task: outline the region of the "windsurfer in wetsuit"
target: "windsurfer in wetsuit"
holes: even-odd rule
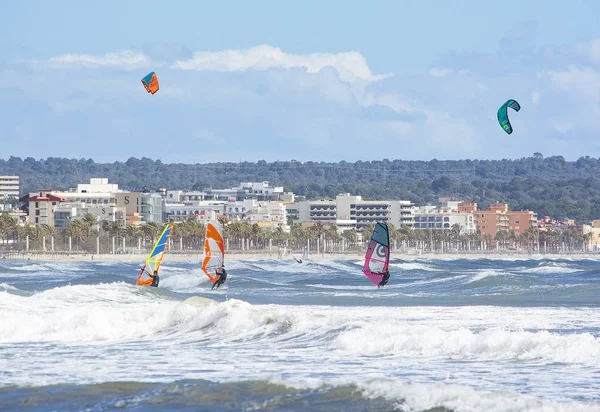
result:
[[[386,272],[380,272],[381,275],[383,275],[382,279],[378,285],[378,288],[385,286],[388,283],[390,275],[389,270],[384,271]]]
[[[152,279],[152,282],[150,286],[154,287],[158,287],[159,281],[158,271],[156,269],[152,275],[150,275]],[[388,276],[389,278],[389,273]]]
[[[147,274],[149,275],[149,279],[141,280],[139,280],[137,284],[139,285],[146,286],[158,287],[159,281],[158,271],[156,269],[153,274]],[[142,268],[142,273],[144,272],[145,268]]]
[[[223,265],[222,267],[217,267],[216,272],[217,277],[218,275],[218,279],[214,282],[212,288],[210,289],[214,289],[216,285],[217,289],[225,282],[227,277],[227,273]]]

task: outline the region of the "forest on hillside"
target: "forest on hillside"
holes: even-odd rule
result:
[[[107,177],[110,183],[117,183],[122,189],[154,191],[160,188],[200,190],[211,187],[215,189],[233,187],[244,181],[266,181],[309,199],[332,198],[343,192],[360,195],[366,200],[389,199],[407,199],[418,205],[435,204],[440,196],[449,196],[478,203],[480,208],[487,208],[490,202],[506,202],[512,210],[529,209],[556,219],[575,218],[579,224],[600,218],[600,160],[586,156],[574,161],[567,161],[561,156],[544,157],[540,152],[531,157],[516,159],[493,160],[419,161],[387,160],[328,163],[291,161],[188,164],[175,163],[169,164],[147,158],[129,158],[126,162],[97,163],[90,159],[70,159],[53,157],[42,159],[12,157],[0,160],[0,175],[19,175],[22,195],[42,188],[64,190],[89,181],[90,177]]]

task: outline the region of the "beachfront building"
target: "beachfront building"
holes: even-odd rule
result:
[[[327,200],[305,201],[296,203],[299,222],[320,222],[336,225],[340,231],[347,229],[355,229],[359,230],[369,225],[378,222],[392,223],[395,227],[407,226],[411,227],[414,222],[412,209],[414,205],[412,202],[404,200],[387,200],[375,201],[363,200],[361,196],[353,196],[348,193],[337,195],[335,200]]]
[[[186,201],[177,203],[167,202],[165,205],[165,221],[170,221],[175,222],[190,219],[194,219],[200,222],[203,222],[207,216],[214,216],[214,218],[224,216],[225,212],[225,201]]]
[[[593,220],[591,226],[591,235],[590,242],[591,250],[595,251],[599,251],[600,249],[600,220]]]
[[[29,195],[29,210],[30,224],[45,224],[55,226],[55,210],[64,203],[64,207],[58,208],[60,225],[67,221],[82,217],[87,213],[97,216],[99,220],[120,220],[122,210],[125,214],[125,223],[135,224],[140,220],[141,200],[141,193],[122,190],[115,184],[109,184],[107,178],[92,178],[88,184],[78,184],[76,188],[65,191],[43,190]]]
[[[141,204],[141,193],[128,191],[119,189],[118,184],[109,183],[107,178],[91,178],[90,183],[82,184],[78,184],[76,188],[61,192],[53,190],[52,194],[62,197],[66,202],[85,203],[88,207],[93,208],[109,207],[124,208],[126,213],[126,219],[127,223],[136,223],[140,220]],[[101,215],[106,215],[109,209],[105,209],[103,213],[101,209]]]
[[[412,227],[416,230],[450,230],[456,227],[460,228],[460,234],[470,234],[476,232],[475,218],[472,213],[465,212],[448,207],[437,208],[429,207],[416,207],[413,211],[414,223]]]
[[[275,230],[279,228],[286,232],[290,229],[287,223],[287,211],[286,206],[283,202],[275,201],[261,201],[254,199],[247,199],[240,201],[230,198],[226,205],[225,216],[231,221],[246,221],[252,224],[257,224],[265,230]]]
[[[53,214],[54,216],[54,227],[57,229],[64,229],[75,220],[82,219],[87,215],[91,215],[96,218],[97,224],[92,228],[98,231],[104,221],[111,222],[120,221],[122,226],[126,226],[126,208],[112,205],[91,205],[84,202],[71,202],[65,201],[57,204],[54,208]]]
[[[52,190],[41,190],[36,193],[30,193],[29,198],[29,224],[42,225],[54,226],[54,208],[62,202],[66,201],[66,199],[53,193]]]
[[[510,211],[508,205],[504,203],[491,203],[489,210],[478,210],[477,203],[471,202],[465,202],[458,205],[458,210],[463,212],[472,213],[475,219],[475,223],[482,236],[488,236],[495,240],[496,234],[500,231],[514,232],[517,237],[526,232],[531,227],[537,227],[537,213],[528,210],[516,211]]]
[[[537,227],[537,215],[535,212],[527,210],[521,211],[511,211],[507,211],[507,215],[509,219],[509,231],[514,231],[515,235],[520,235],[524,233],[531,227]]]
[[[0,176],[0,203],[4,204],[9,198],[19,199],[19,176]]]
[[[209,188],[199,191],[166,190],[166,202],[177,203],[191,201],[228,201],[232,198],[237,201],[241,201],[247,199],[254,199],[260,201],[271,201],[294,202],[294,193],[284,191],[282,186],[271,187],[268,181],[260,182],[243,182],[237,187],[225,189],[217,189]]]
[[[141,193],[141,203],[140,212],[143,222],[153,222],[162,224],[165,220],[166,216],[165,211],[165,201],[160,193]]]
[[[298,203],[287,203],[285,204],[286,208],[286,212],[288,223],[289,224],[294,224],[298,222],[299,222],[299,210],[297,204]]]

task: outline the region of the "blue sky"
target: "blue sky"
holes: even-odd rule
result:
[[[50,156],[83,157],[105,162],[145,156],[171,162],[306,160],[347,161],[382,159],[489,159],[529,157],[534,151],[573,159],[587,155],[600,158],[600,29],[595,21],[600,14],[600,1],[549,2],[545,1],[462,2],[422,1],[306,1],[298,2],[102,1],[9,2],[0,16],[0,155],[42,158]],[[510,137],[498,128],[496,109],[509,97],[520,101],[523,110],[510,114],[515,131]],[[144,91],[139,80],[150,71],[157,71],[162,89],[152,97]]]

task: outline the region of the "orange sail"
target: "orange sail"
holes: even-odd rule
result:
[[[204,256],[202,264],[202,270],[209,278],[213,283],[218,280],[218,276],[210,273],[211,268],[213,270],[224,265],[224,260],[225,249],[222,226],[218,221],[210,221],[207,225],[204,246]]]

